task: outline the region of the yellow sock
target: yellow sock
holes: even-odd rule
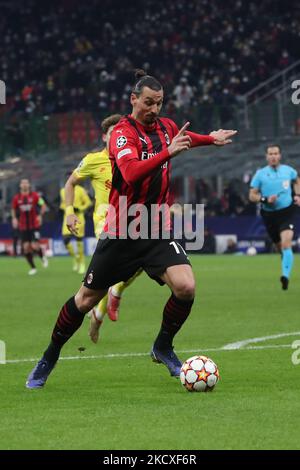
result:
[[[69,243],[65,245],[67,250],[68,250],[69,254],[73,257],[75,257],[75,254],[73,246],[71,242],[69,242]]]
[[[122,294],[125,289],[130,286],[135,279],[142,273],[142,269],[140,269],[128,280],[124,282],[125,281],[122,281],[117,284],[113,286],[113,294],[118,297],[121,297]]]
[[[81,240],[77,240],[77,249],[78,263],[80,264],[84,264],[84,250],[83,241]]]
[[[107,312],[107,307],[108,295],[106,294],[101,300],[97,306],[96,309],[96,317],[99,319],[97,320],[102,320]]]

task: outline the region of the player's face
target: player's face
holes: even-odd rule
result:
[[[272,147],[267,148],[267,152],[266,156],[268,164],[273,167],[277,167],[280,163],[281,157],[280,149],[276,146]]]
[[[158,116],[160,112],[162,106],[163,100],[163,90],[157,91],[151,89],[145,86],[143,89],[141,95],[137,96],[133,93],[131,96],[131,103],[133,107],[133,117],[144,125],[148,126],[153,124]]]
[[[110,138],[112,131],[115,126],[113,125],[111,126],[110,126],[106,134],[105,135],[104,133],[102,138],[106,146],[107,150],[109,150],[109,144]]]
[[[22,179],[20,182],[20,188],[21,192],[28,192],[30,189],[30,184],[28,179]]]

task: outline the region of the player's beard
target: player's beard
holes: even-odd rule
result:
[[[157,116],[152,114],[151,115],[147,115],[146,114],[145,119],[144,121],[146,125],[153,125],[155,123]]]

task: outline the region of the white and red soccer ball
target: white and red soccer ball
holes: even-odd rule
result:
[[[212,391],[216,385],[219,380],[219,371],[217,365],[211,359],[206,356],[202,355],[200,356],[194,356],[186,360],[182,365],[180,373],[180,380],[182,384],[186,389],[191,392],[203,392]]]

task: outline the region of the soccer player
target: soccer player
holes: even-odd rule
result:
[[[31,268],[28,273],[30,275],[35,275],[37,271],[33,256],[36,253],[41,258],[43,266],[46,268],[48,265],[48,260],[43,252],[39,241],[40,239],[40,229],[42,221],[42,217],[47,208],[43,199],[39,196],[37,192],[32,191],[29,180],[25,178],[20,180],[20,191],[13,197],[11,213],[12,217],[12,223],[13,229],[17,230],[18,228],[22,246],[22,252]]]
[[[281,147],[276,144],[267,146],[266,153],[266,158],[268,165],[257,171],[251,181],[249,196],[250,201],[257,203],[261,203],[261,215],[263,219],[268,233],[271,239],[281,253],[281,267],[282,271],[280,279],[283,290],[287,290],[293,263],[293,258],[292,243],[294,232],[294,221],[295,205],[300,206],[300,180],[295,169],[287,165],[281,164]]]
[[[118,114],[114,114],[104,119],[101,124],[102,133],[102,139],[105,145],[104,149],[99,152],[93,152],[86,155],[71,175],[66,183],[65,188],[66,199],[68,208],[67,209],[68,214],[66,223],[68,228],[71,233],[76,234],[80,227],[80,222],[74,210],[74,189],[76,192],[77,184],[86,178],[90,179],[95,195],[95,204],[93,217],[95,234],[96,238],[99,238],[104,226],[109,200],[109,195],[112,185],[112,170],[108,150],[110,135],[114,127],[120,120],[122,116]],[[139,272],[126,282],[121,282],[109,288],[108,293],[99,303],[97,307],[92,309],[89,332],[91,340],[95,343],[98,341],[99,333],[99,329],[103,322],[105,314],[108,313],[110,319],[115,322],[118,318],[120,301],[124,289],[130,285],[139,273]]]
[[[85,271],[84,248],[83,240],[85,233],[85,217],[84,212],[93,204],[87,192],[82,186],[79,185],[75,187],[74,196],[73,210],[77,217],[78,223],[78,229],[76,234],[73,235],[76,237],[77,252],[75,253],[73,246],[71,242],[72,237],[66,223],[67,216],[66,213],[65,192],[65,188],[61,188],[60,193],[60,209],[64,211],[64,215],[62,227],[62,233],[65,246],[69,253],[73,259],[73,270],[83,275]]]
[[[138,72],[131,96],[132,114],[122,118],[112,131],[110,142],[110,156],[113,170],[112,187],[109,200],[109,209],[104,230],[106,236],[100,238],[83,283],[76,295],[71,297],[63,306],[53,331],[51,341],[43,356],[34,368],[27,379],[26,386],[33,389],[42,387],[56,364],[62,347],[82,324],[84,317],[105,295],[108,288],[121,280],[128,280],[140,267],[161,285],[167,284],[172,292],[164,308],[161,328],[151,350],[152,359],[165,365],[172,376],[179,376],[181,363],[173,350],[173,339],[188,317],[194,300],[195,290],[195,281],[190,263],[184,251],[176,241],[157,237],[158,231],[151,239],[125,237],[129,227],[126,223],[128,211],[135,203],[149,207],[155,204],[155,209],[168,201],[170,160],[174,157],[192,146],[209,145],[225,145],[231,143],[231,138],[237,131],[220,130],[204,136],[187,131],[188,122],[179,130],[171,119],[159,118],[164,94],[162,86],[154,77]]]

